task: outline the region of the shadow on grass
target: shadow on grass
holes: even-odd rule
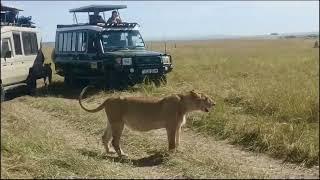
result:
[[[43,86],[37,89],[37,92],[35,96],[40,97],[51,96],[60,97],[68,99],[78,99],[80,94],[82,90],[86,85],[69,86],[65,84],[65,83],[61,81],[56,81],[58,82],[53,82],[47,87]],[[98,87],[94,87],[96,88],[91,88],[90,91],[87,92],[85,96],[88,97],[93,95],[102,90],[106,90]]]
[[[41,97],[49,96],[53,96],[60,97],[68,99],[78,99],[81,92],[88,84],[78,84],[73,86],[69,86],[64,83],[65,82],[59,81],[55,81],[57,82],[52,82],[52,84],[51,85],[47,87],[43,86],[37,89],[37,91],[36,96]],[[103,87],[99,85],[89,84],[95,87],[94,88],[90,88],[86,93],[84,97],[84,98],[89,97],[94,95],[100,91],[112,92],[117,91],[121,92],[122,91],[129,91],[134,92],[139,90],[141,88],[137,87],[128,87],[125,89],[110,89]]]
[[[9,101],[16,98],[23,96],[28,95],[27,90],[27,86],[25,85],[20,85],[22,86],[15,87],[8,90],[6,90],[5,97],[4,101]]]
[[[170,154],[158,151],[156,151],[152,152],[152,154],[146,157],[139,158],[137,159],[133,159],[129,157],[118,157],[115,153],[112,157],[112,155],[104,155],[99,153],[95,151],[84,149],[78,149],[79,153],[85,156],[91,157],[92,158],[103,159],[107,159],[113,162],[115,162],[131,164],[134,166],[139,167],[147,167],[156,166],[164,163],[167,159],[169,155]]]
[[[54,96],[69,99],[78,99],[80,94],[82,90],[85,86],[84,85],[80,86],[72,87],[66,85],[62,82],[60,81],[56,81],[58,82],[53,82],[48,86],[41,85],[41,86],[37,88],[34,94],[31,94],[31,96],[38,97]],[[19,85],[21,86],[14,87],[7,90],[6,89],[5,97],[5,101],[8,101],[22,96],[29,95],[28,90],[26,85]],[[103,89],[99,88],[101,89],[95,87],[95,88],[90,89],[90,90],[86,95],[87,97],[93,95],[99,91]]]
[[[89,86],[88,82],[84,83],[78,83],[74,85],[70,86],[71,85],[67,85],[62,81],[53,81],[50,85],[46,86],[45,86],[43,82],[42,82],[38,80],[37,81],[38,86],[35,93],[30,96],[39,97],[49,97],[47,96],[59,97],[67,99],[78,99],[80,94],[84,87]],[[112,92],[117,91],[128,91],[132,92],[139,91],[144,84],[145,83],[142,83],[137,86],[129,86],[126,88],[120,88],[108,89],[104,87],[100,84],[89,84],[94,86],[94,88],[90,88],[90,89],[86,94],[84,98],[92,96],[100,91]],[[6,94],[5,101],[11,100],[18,97],[28,95],[27,87],[26,85],[22,85],[22,86],[15,87],[10,89],[11,90],[6,91]]]

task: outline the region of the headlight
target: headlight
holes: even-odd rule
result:
[[[168,56],[161,56],[161,60],[163,64],[170,64],[171,62],[170,61],[170,57]]]
[[[122,58],[122,65],[132,65],[132,58]]]
[[[115,59],[118,64],[121,64],[121,59],[122,58],[118,57]]]

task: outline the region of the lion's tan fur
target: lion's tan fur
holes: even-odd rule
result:
[[[180,142],[180,135],[181,127],[185,120],[186,113],[199,110],[208,112],[208,108],[215,105],[213,101],[205,95],[197,93],[193,91],[183,94],[177,94],[168,96],[163,98],[129,97],[114,97],[106,99],[99,107],[90,110],[84,107],[81,102],[84,93],[88,87],[86,87],[80,95],[79,100],[80,106],[85,110],[89,112],[98,112],[104,108],[108,118],[108,122],[106,130],[102,138],[106,151],[109,151],[111,139],[113,139],[112,144],[118,155],[120,156],[124,154],[119,145],[122,132],[125,125],[134,130],[141,131],[147,131],[155,129],[165,128],[167,132],[169,144],[169,149],[174,151]]]

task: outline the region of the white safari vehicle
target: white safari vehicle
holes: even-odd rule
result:
[[[16,9],[11,7],[1,6],[1,101],[4,97],[5,91],[13,87],[27,84],[29,92],[33,93],[32,92],[36,87],[36,79],[40,78],[44,78],[44,74],[45,68],[43,65],[44,61],[44,57],[40,48],[41,44],[40,45],[41,36],[38,28],[32,25],[31,17],[18,17],[18,12],[23,10]]]

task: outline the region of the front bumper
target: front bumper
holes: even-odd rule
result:
[[[116,65],[115,70],[119,72],[131,74],[138,75],[151,75],[149,74],[158,75],[163,75],[172,71],[173,67],[173,65],[171,64],[164,64],[162,65],[157,65],[147,66],[149,65],[141,66],[117,66]],[[151,71],[148,71],[149,70]]]
[[[141,83],[147,77],[154,78],[158,78],[163,76],[168,73],[172,71],[173,67],[173,65],[171,64],[163,64],[160,66],[122,66],[116,69],[116,70],[121,77],[124,78],[133,83]]]

